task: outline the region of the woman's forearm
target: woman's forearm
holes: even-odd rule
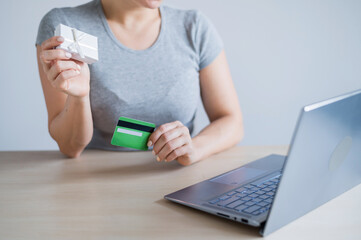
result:
[[[68,95],[65,105],[64,109],[52,120],[49,126],[49,131],[54,140],[58,143],[59,148],[61,152],[70,157],[76,157],[80,155],[80,154],[91,140],[93,133],[93,124],[90,103],[89,96],[81,97],[75,97]]]
[[[214,121],[201,131],[198,135],[193,138],[193,143],[197,151],[197,161],[205,158],[211,155],[222,151],[233,146],[239,142],[243,137],[244,133],[243,128],[242,118],[231,115],[220,118]]]

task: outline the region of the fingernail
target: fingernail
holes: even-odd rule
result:
[[[154,150],[152,150],[152,154],[155,155],[156,155]]]
[[[159,162],[160,162],[160,158],[157,156],[156,160]]]
[[[68,52],[66,52],[65,55],[67,58],[71,58],[72,54]]]
[[[152,141],[148,141],[147,145],[148,147],[152,146]]]
[[[64,40],[64,38],[62,37],[58,37],[57,40],[59,42],[63,42]]]
[[[75,73],[80,74],[80,71],[78,70],[75,71],[77,72]]]
[[[77,64],[77,68],[80,70],[81,69],[80,65]]]

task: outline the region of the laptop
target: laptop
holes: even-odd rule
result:
[[[163,198],[168,200],[235,221],[260,228],[260,235],[266,236],[357,185],[361,183],[361,90],[360,90],[303,107],[298,120],[287,156],[275,155],[270,155],[213,178],[201,182],[167,195]]]

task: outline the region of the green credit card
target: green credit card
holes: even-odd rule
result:
[[[112,138],[111,143],[113,145],[124,147],[137,149],[142,150],[148,150],[147,142],[149,137],[155,128],[155,124],[138,120],[133,119],[124,117],[120,117],[119,119]]]

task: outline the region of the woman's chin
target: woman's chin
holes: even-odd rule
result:
[[[159,8],[162,2],[162,0],[145,0],[144,2],[144,6],[148,8],[153,9]]]

